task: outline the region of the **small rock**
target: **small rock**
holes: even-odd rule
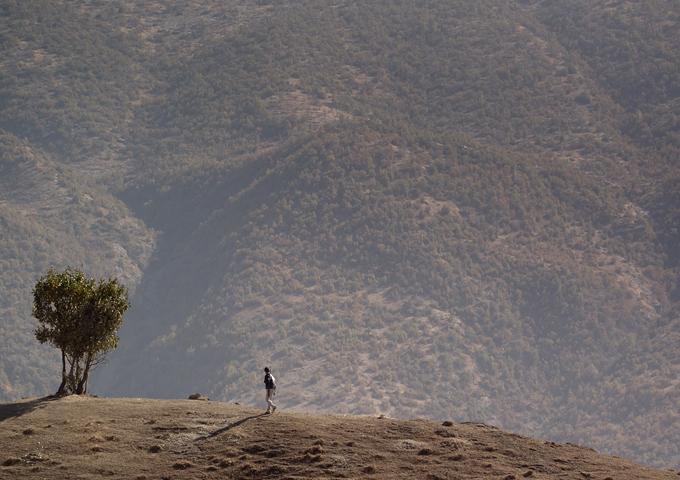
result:
[[[454,461],[462,461],[465,457],[461,454],[456,454],[458,455],[454,455],[448,458],[451,460]]]
[[[246,453],[255,454],[260,454],[266,450],[265,446],[260,445],[256,444],[244,447],[241,450]],[[311,450],[307,450],[308,453]]]
[[[190,468],[193,467],[193,464],[189,462],[175,462],[177,463],[173,464],[173,468],[177,470],[185,470]]]
[[[25,455],[22,458],[24,462],[29,463],[33,463],[44,462],[48,460],[50,460],[42,455],[43,454],[37,453],[30,453]]]
[[[21,463],[21,459],[17,458],[8,458],[10,459],[6,459],[2,464],[2,466],[11,466],[16,465]]]
[[[96,453],[101,452],[104,450],[101,447],[97,446],[91,448],[91,451]]]
[[[285,471],[283,468],[277,465],[272,465],[257,472],[264,476],[260,478],[281,478]]]
[[[442,426],[448,427],[453,426],[453,422],[449,421],[444,421],[442,424]]]
[[[433,450],[429,448],[423,448],[418,451],[418,455],[429,455],[433,454]]]
[[[523,474],[523,477],[526,478],[533,476],[534,472],[531,470],[529,470]]]
[[[515,475],[510,474],[506,476],[505,476],[503,480],[516,480],[516,479]]]
[[[427,479],[428,480],[445,480],[445,478],[435,474],[428,474]]]
[[[370,465],[368,466],[367,466],[362,469],[362,473],[369,474],[374,474],[376,473],[376,469],[374,466]]]
[[[34,430],[31,428],[30,428],[23,430],[22,434],[23,433],[25,435],[30,435],[34,434]]]
[[[189,395],[188,399],[191,400],[198,400],[207,401],[210,399],[206,397],[204,397],[199,393],[195,393],[190,395]]]

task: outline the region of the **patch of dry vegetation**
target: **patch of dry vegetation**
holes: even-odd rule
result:
[[[653,471],[617,458],[603,456],[590,449],[534,440],[505,432],[483,424],[422,421],[400,421],[387,418],[317,415],[295,412],[283,412],[264,416],[261,410],[222,403],[187,401],[163,401],[139,399],[102,399],[73,396],[56,400],[40,399],[11,404],[0,404],[0,474],[16,479],[71,478],[95,479],[108,476],[141,480],[156,478],[233,478],[237,479],[258,478],[395,478],[460,479],[487,478],[510,479],[532,478],[597,479],[677,479],[676,472]]]

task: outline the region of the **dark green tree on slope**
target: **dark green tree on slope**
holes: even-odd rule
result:
[[[36,338],[42,343],[49,343],[61,350],[62,370],[62,380],[56,395],[62,395],[71,393],[82,394],[86,393],[89,374],[92,368],[103,361],[107,352],[117,346],[118,342],[117,332],[122,324],[124,312],[129,308],[127,288],[119,283],[116,279],[98,280],[87,277],[83,272],[69,268],[62,272],[50,269],[47,274],[40,278],[33,289],[33,315],[40,323],[35,332]]]

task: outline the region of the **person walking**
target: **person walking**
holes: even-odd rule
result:
[[[273,414],[277,407],[273,402],[273,398],[276,392],[276,382],[274,376],[272,375],[269,367],[265,367],[264,370],[265,374],[264,378],[264,382],[266,390],[266,399],[268,406],[266,413],[269,414]]]

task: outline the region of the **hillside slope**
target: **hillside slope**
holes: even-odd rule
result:
[[[521,478],[608,479],[676,479],[678,472],[648,469],[618,458],[601,455],[591,449],[569,444],[565,445],[535,440],[502,431],[494,427],[475,423],[457,424],[418,420],[405,421],[386,418],[320,415],[297,412],[277,412],[273,415],[263,415],[261,410],[230,404],[195,401],[164,401],[140,399],[103,399],[70,397],[58,400],[39,399],[0,405],[0,476],[16,479],[52,478],[56,479],[113,477],[124,479],[169,478],[240,478],[376,478],[463,479],[496,478],[509,480]]]
[[[228,1],[62,2],[6,1],[0,5],[0,284],[1,294],[0,399],[50,393],[58,364],[31,339],[30,290],[37,277],[49,267],[78,266],[92,274],[120,276],[134,292],[133,304],[110,364],[94,375],[92,388],[108,394],[173,398],[197,389],[221,400],[254,401],[262,365],[271,364],[285,388],[284,404],[312,410],[480,420],[533,436],[589,444],[654,465],[679,465],[680,417],[668,413],[680,400],[680,352],[676,341],[680,295],[680,211],[677,127],[679,5],[675,2],[546,1],[485,0],[348,2],[233,0]]]
[[[75,170],[58,162],[53,157],[33,144],[9,134],[0,134],[0,292],[1,335],[3,339],[0,375],[0,397],[15,397],[45,391],[45,375],[51,374],[58,359],[57,353],[37,344],[33,334],[34,324],[30,320],[32,302],[31,289],[36,279],[52,266],[88,266],[88,270],[99,276],[114,275],[133,288],[141,278],[152,252],[155,234],[138,219],[134,217],[123,203],[105,190],[84,178]]]

